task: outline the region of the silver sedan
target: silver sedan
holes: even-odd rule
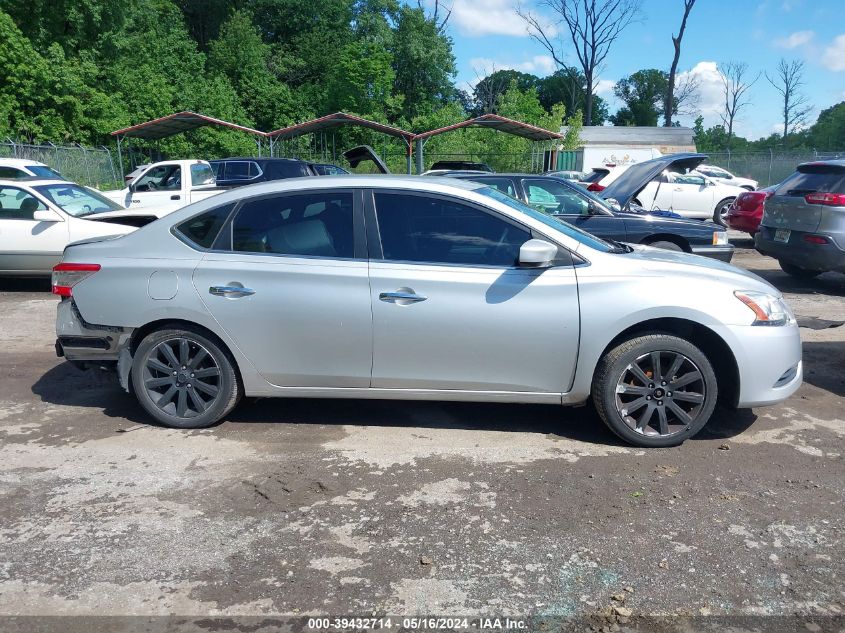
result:
[[[486,186],[456,179],[344,176],[280,181],[233,190],[181,209],[128,235],[70,245],[53,274],[53,292],[62,296],[57,315],[57,352],[76,364],[114,367],[121,383],[156,421],[175,428],[203,428],[224,419],[242,396],[487,401],[576,405],[592,400],[600,417],[615,434],[634,445],[653,447],[676,445],[697,433],[708,421],[718,400],[739,408],[778,403],[793,394],[802,381],[801,345],[796,321],[777,290],[756,276],[710,258],[600,240]]]

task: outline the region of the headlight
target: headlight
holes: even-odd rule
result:
[[[735,291],[734,295],[748,307],[756,315],[752,325],[773,326],[780,326],[795,322],[793,314],[782,298],[766,293],[754,291]]]
[[[714,231],[713,236],[712,245],[728,245],[728,236],[727,231]]]

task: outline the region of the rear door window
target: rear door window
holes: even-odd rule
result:
[[[240,209],[232,224],[232,250],[240,252],[337,258],[354,258],[354,225],[353,194],[349,191],[274,195],[246,202]]]
[[[485,184],[499,191],[512,197],[516,196],[514,184],[510,179],[501,177],[473,177],[466,179]]]
[[[799,170],[784,180],[775,192],[775,196],[802,197],[811,193],[845,193],[845,167],[823,164],[802,166]]]

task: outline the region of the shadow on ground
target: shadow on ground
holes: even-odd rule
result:
[[[0,292],[41,292],[50,293],[51,289],[51,282],[49,278],[6,278],[0,280]]]
[[[434,428],[536,433],[593,444],[624,445],[601,422],[591,405],[583,407],[567,407],[544,405],[413,401],[279,398],[245,398],[228,418],[227,424],[242,429],[244,425],[281,423],[299,425],[403,426],[410,428]],[[56,405],[92,408],[111,418],[118,418],[132,424],[154,425],[132,396],[121,389],[114,374],[95,370],[80,371],[68,363],[61,363],[45,373],[32,387],[32,392],[45,402]],[[709,424],[697,439],[727,438],[744,432],[757,418],[750,410],[738,411],[718,407]]]

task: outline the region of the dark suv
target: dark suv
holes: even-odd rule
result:
[[[797,171],[782,182],[770,197],[765,202],[763,218],[755,240],[755,246],[759,252],[777,259],[785,272],[796,277],[811,278],[827,271],[845,272],[845,159],[806,163],[798,166]]]
[[[208,161],[215,172],[217,185],[221,187],[234,187],[261,182],[290,178],[348,173],[343,169],[334,165],[316,164],[297,159],[287,158],[227,158]]]

